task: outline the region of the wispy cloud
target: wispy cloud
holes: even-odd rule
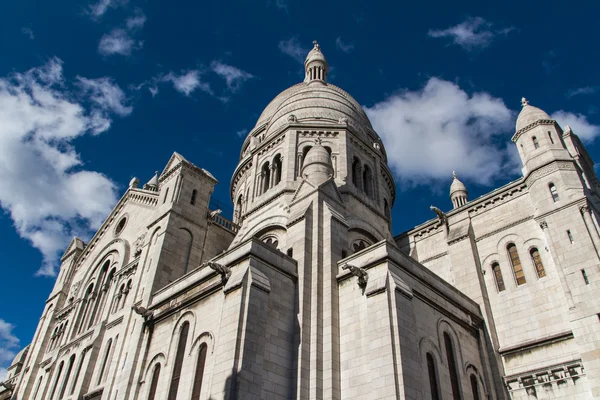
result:
[[[212,71],[225,80],[228,87],[230,91],[235,92],[239,89],[242,84],[248,80],[253,78],[253,75],[236,67],[229,65],[223,63],[218,61],[213,61],[211,64]]]
[[[242,129],[236,132],[236,136],[240,137],[241,138],[247,137],[246,136],[248,132],[248,130],[246,129]]]
[[[201,72],[198,70],[190,70],[177,74],[171,72],[158,79],[163,82],[172,82],[174,89],[187,96],[190,96],[194,91],[199,90],[211,94],[213,93],[209,84],[209,83],[202,81],[201,76]]]
[[[567,98],[571,98],[575,96],[582,95],[589,95],[593,94],[597,92],[599,88],[598,86],[589,86],[585,87],[582,87],[574,89],[568,91],[566,95]]]
[[[107,12],[109,8],[116,8],[123,5],[127,4],[129,0],[98,0],[97,2],[89,5],[87,11],[90,16],[95,19],[99,19],[101,17]]]
[[[297,37],[292,37],[291,39],[285,40],[280,41],[278,45],[280,51],[285,54],[295,59],[298,63],[303,63],[310,49],[302,46]]]
[[[15,356],[19,346],[19,340],[13,333],[14,326],[0,318],[0,382],[6,378],[7,372],[7,368]]]
[[[432,77],[422,89],[413,91],[406,90],[398,93],[366,109],[375,129],[381,136],[386,147],[389,164],[398,180],[414,185],[434,183],[448,180],[453,170],[457,171],[464,179],[483,184],[491,184],[497,177],[506,175],[506,171],[515,171],[514,145],[510,144],[497,146],[498,141],[507,142],[513,127],[515,113],[508,109],[502,100],[484,92],[469,94],[455,83]]]
[[[499,29],[494,29],[493,24],[480,17],[469,18],[457,25],[441,30],[429,30],[428,36],[435,38],[447,38],[451,39],[453,43],[460,46],[467,51],[482,49],[490,45],[493,40],[500,36],[504,36],[515,29],[511,27]]]
[[[128,56],[135,50],[141,49],[143,46],[143,41],[134,39],[134,33],[143,27],[146,21],[146,16],[138,10],[135,15],[125,20],[125,28],[115,28],[109,33],[103,35],[99,43],[98,50],[99,53],[105,56],[117,55]]]
[[[267,0],[267,5],[273,6],[274,7],[282,11],[289,12],[289,1],[287,0]]]
[[[23,27],[20,31],[30,39],[32,40],[36,38],[35,37],[34,33],[32,29],[28,27]]]
[[[85,237],[99,227],[116,202],[116,185],[101,173],[84,169],[82,160],[74,145],[76,139],[87,134],[97,135],[110,128],[113,115],[126,116],[132,111],[123,92],[110,78],[88,79],[79,76],[74,83],[63,78],[61,60],[53,58],[43,66],[5,77],[0,77],[0,157],[3,161],[0,165],[0,207],[10,216],[19,235],[28,241],[43,254],[43,266],[37,271],[37,275],[54,276],[60,254],[74,235]]]
[[[342,37],[338,37],[335,42],[336,46],[336,48],[345,53],[349,53],[353,50],[355,46],[351,43],[344,43],[341,38]]]

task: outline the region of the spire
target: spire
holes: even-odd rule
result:
[[[305,67],[305,78],[304,82],[309,83],[317,82],[320,83],[326,83],[327,76],[328,72],[328,64],[322,52],[319,44],[318,44],[316,40],[313,43],[314,47],[308,54],[306,59],[304,63]]]
[[[147,190],[158,191],[159,181],[159,172],[155,170],[155,174],[152,179],[149,180],[143,187],[144,190]]]
[[[528,105],[529,105],[529,104],[528,100],[524,97],[522,97],[521,102],[522,107],[524,107]]]
[[[464,184],[459,180],[455,171],[453,171],[453,181],[450,188],[450,197],[452,201],[454,208],[460,207],[468,202],[468,192]]]

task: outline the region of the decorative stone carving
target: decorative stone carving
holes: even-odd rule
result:
[[[70,297],[76,298],[78,295],[80,287],[81,287],[82,281],[78,281],[73,284],[71,288],[71,295]]]
[[[355,275],[358,279],[358,283],[357,281],[359,287],[364,290],[367,284],[368,279],[368,275],[365,269],[348,264],[347,264],[342,267],[343,270],[349,270],[354,277]]]
[[[340,117],[338,121],[340,125],[341,124],[347,124],[348,122],[348,121],[347,117],[343,116],[341,117]]]
[[[541,221],[539,224],[540,228],[543,230],[548,228],[548,225],[546,221]]]
[[[288,122],[297,122],[297,117],[293,114],[289,114],[287,118]]]
[[[380,143],[376,142],[373,143],[373,148],[379,151],[381,150],[381,146]]]
[[[206,265],[221,275],[221,279],[223,284],[226,284],[227,281],[231,275],[231,269],[228,267],[217,263],[215,262],[209,261],[204,265]]]
[[[590,210],[589,206],[585,205],[581,206],[580,207],[580,211],[583,216],[585,213],[589,213],[590,211]]]
[[[149,310],[144,307],[136,305],[133,305],[131,308],[135,313],[143,317],[144,321],[147,322],[151,320],[153,316],[153,311]]]
[[[440,225],[447,227],[448,227],[448,220],[446,214],[443,212],[438,208],[432,205],[431,207],[430,205],[430,209],[435,212],[440,223]]]
[[[144,246],[144,242],[146,234],[144,233],[136,239],[137,240],[133,243],[134,247],[134,256],[137,257],[141,254],[143,246]]]

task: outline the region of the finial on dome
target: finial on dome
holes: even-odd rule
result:
[[[320,83],[325,83],[327,78],[328,70],[328,64],[321,50],[320,46],[315,39],[313,42],[314,47],[310,50],[304,63],[305,67],[305,78],[304,82],[309,83],[315,82]]]
[[[453,181],[450,188],[450,197],[452,201],[454,208],[460,207],[468,202],[468,192],[464,184],[459,180],[455,171],[453,171]]]
[[[524,107],[528,105],[529,105],[529,104],[528,100],[524,97],[522,97],[521,102],[522,107]]]
[[[453,179],[457,179],[457,175],[455,171],[452,172]]]

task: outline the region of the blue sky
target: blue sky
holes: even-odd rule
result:
[[[74,234],[88,239],[116,202],[134,175],[145,181],[164,166],[173,151],[178,151],[191,161],[213,173],[220,182],[213,196],[229,205],[228,186],[245,136],[263,109],[276,94],[302,79],[302,60],[317,38],[331,66],[330,81],[348,91],[366,108],[387,149],[399,191],[393,212],[395,234],[433,217],[428,205],[451,209],[448,193],[452,170],[456,170],[474,198],[518,177],[518,160],[510,142],[522,95],[572,129],[583,139],[594,159],[600,150],[595,139],[600,134],[598,53],[597,6],[589,2],[528,1],[390,2],[268,0],[211,2],[181,0],[176,2],[121,0],[60,1],[20,0],[0,5],[0,208],[0,268],[3,278],[0,300],[0,376],[16,352],[30,341],[51,286],[59,255]]]

